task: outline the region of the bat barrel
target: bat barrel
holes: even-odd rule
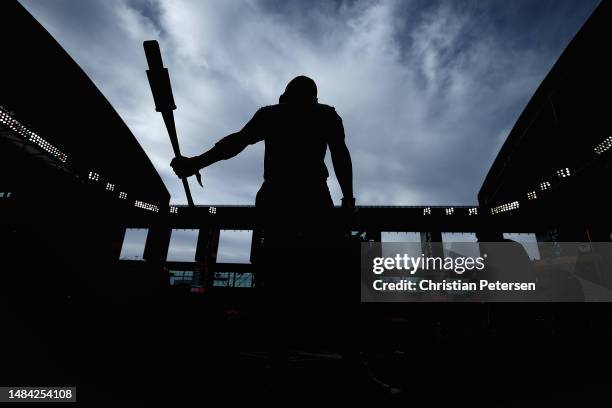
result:
[[[156,111],[160,112],[176,110],[176,106],[174,100],[168,70],[164,68],[159,45],[157,41],[151,40],[142,42],[145,51],[145,55],[150,69],[146,71],[156,107]]]
[[[154,40],[143,41],[143,45],[145,54],[150,70],[163,69],[163,63],[160,48],[158,42]]]

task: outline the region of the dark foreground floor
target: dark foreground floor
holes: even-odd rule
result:
[[[347,402],[353,399],[398,405],[511,407],[550,406],[568,403],[583,407],[609,406],[610,327],[604,305],[452,305],[408,305],[391,307],[367,323],[357,321],[357,329],[347,340],[353,350],[359,350],[359,358],[346,361],[338,349],[328,349],[307,340],[289,352],[285,363],[271,365],[266,343],[278,333],[262,333],[263,328],[219,308],[194,302],[191,298],[144,299],[139,303],[107,305],[103,308],[84,299],[67,299],[63,304],[34,302],[5,297],[2,307],[2,363],[0,371],[2,385],[77,385],[79,406],[149,406],[156,403],[165,406],[217,406],[220,399],[226,403],[260,403]],[[368,372],[402,392],[393,395],[368,377]]]

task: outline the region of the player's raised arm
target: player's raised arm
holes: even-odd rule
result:
[[[221,139],[210,149],[199,156],[189,157],[178,157],[172,160],[170,164],[177,176],[182,177],[188,177],[201,169],[209,166],[219,161],[229,159],[237,155],[245,149],[248,145],[253,144],[263,139],[262,118],[263,114],[261,108],[248,123],[238,132],[226,136]]]

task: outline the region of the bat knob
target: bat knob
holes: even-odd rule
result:
[[[194,174],[197,180],[198,184],[202,187],[203,187],[201,174],[198,172],[197,172]]]

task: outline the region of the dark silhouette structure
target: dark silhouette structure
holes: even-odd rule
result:
[[[314,332],[313,327],[322,328],[325,318],[336,315],[342,292],[338,284],[342,273],[341,265],[336,265],[335,258],[344,258],[342,242],[342,225],[332,212],[334,207],[326,181],[329,175],[324,160],[328,147],[343,194],[342,207],[348,217],[354,206],[351,156],[347,148],[342,120],[333,107],[318,103],[316,84],[310,77],[298,76],[289,82],[277,105],[262,107],[240,131],[224,137],[211,149],[199,156],[191,158],[177,157],[170,163],[178,177],[187,177],[216,162],[234,157],[250,145],[261,141],[265,141],[264,182],[256,197],[257,223],[256,235],[263,242],[256,266],[256,280],[258,287],[264,291],[267,305],[264,315],[283,317],[271,320],[269,329],[275,338],[280,335],[273,329],[284,326],[310,328],[301,331],[299,338],[303,341],[305,332]],[[331,318],[329,328],[340,323]],[[314,325],[307,326],[305,321],[316,321]],[[294,264],[289,272],[286,266]]]
[[[77,385],[77,400],[84,405],[193,405],[221,398],[228,402],[261,400],[285,393],[300,399],[309,395],[343,401],[351,394],[363,399],[381,397],[373,390],[350,380],[338,366],[336,353],[305,348],[292,355],[283,386],[269,387],[267,361],[256,352],[267,349],[260,322],[252,318],[257,292],[258,259],[277,224],[279,237],[302,238],[305,223],[320,244],[327,234],[321,213],[339,221],[346,210],[332,206],[324,183],[326,172],[320,160],[325,142],[342,157],[339,130],[333,141],[316,127],[341,127],[332,109],[315,103],[305,79],[298,93],[289,89],[277,106],[265,108],[248,124],[246,132],[232,135],[198,159],[204,165],[232,156],[258,137],[281,135],[294,120],[272,120],[268,118],[301,118],[302,146],[310,160],[273,155],[274,149],[284,149],[285,140],[266,141],[266,176],[256,206],[171,206],[169,193],[144,151],[111,105],[60,45],[16,1],[1,1],[0,6],[2,49],[0,108],[0,317],[4,323],[0,344],[3,354],[0,385]],[[522,112],[482,185],[476,206],[409,207],[361,206],[347,225],[354,241],[380,241],[383,231],[418,232],[425,244],[442,241],[442,232],[473,232],[483,240],[500,241],[506,232],[532,232],[542,241],[610,241],[612,204],[607,189],[612,173],[612,124],[609,119],[612,63],[606,54],[612,34],[612,3],[603,1],[569,45]],[[385,381],[418,391],[401,396],[400,404],[492,406],[514,400],[518,406],[531,399],[553,399],[559,389],[568,390],[556,399],[583,405],[609,383],[609,375],[593,368],[595,364],[609,364],[611,311],[608,303],[580,304],[396,304],[357,304],[359,331],[349,335],[355,349],[369,352],[371,365]],[[251,262],[236,264],[217,261],[220,232],[227,229],[252,230]],[[199,231],[195,260],[175,263],[166,259],[173,230],[186,228]],[[148,230],[141,260],[119,260],[127,228]],[[301,261],[283,260],[287,272],[276,281],[279,286],[300,283]],[[349,257],[342,272],[346,294],[353,276],[359,279],[359,258]],[[237,276],[252,276],[256,287],[235,285]],[[297,259],[318,258],[320,249],[315,248]],[[249,132],[265,125],[270,132]],[[345,198],[353,194],[344,182]],[[293,172],[279,173],[278,168],[293,168]],[[266,219],[269,208],[278,218]],[[170,285],[181,272],[180,284]],[[552,384],[549,390],[533,384]]]
[[[239,131],[223,138],[211,149],[200,156],[192,158],[175,158],[171,164],[178,176],[190,176],[200,169],[219,161],[234,157],[250,144],[265,141],[266,149],[265,158],[264,183],[257,196],[257,205],[275,213],[289,207],[296,210],[307,209],[318,211],[332,208],[333,204],[326,183],[329,174],[324,161],[326,151],[329,146],[334,166],[344,196],[343,203],[348,206],[354,206],[351,159],[344,140],[345,136],[341,118],[332,107],[317,103],[317,89],[314,80],[304,76],[298,76],[288,84],[277,105],[261,108],[247,124]]]

